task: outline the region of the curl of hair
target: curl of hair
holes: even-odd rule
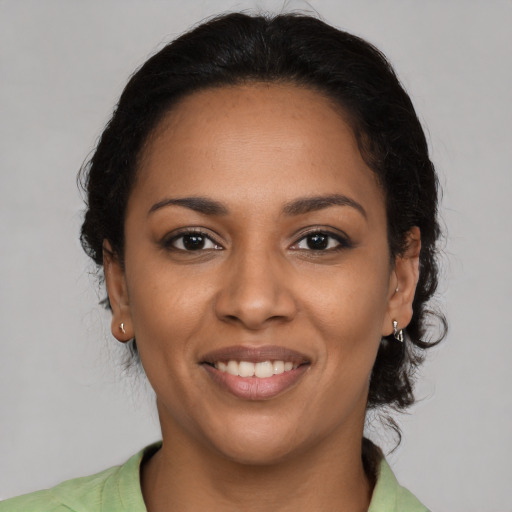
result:
[[[331,100],[347,118],[355,133],[363,159],[373,171],[385,193],[388,231],[389,253],[383,256],[392,259],[404,250],[408,232],[415,225],[421,230],[420,275],[413,304],[413,317],[406,331],[406,342],[401,344],[389,337],[382,340],[371,376],[368,407],[387,406],[402,410],[414,403],[413,384],[415,370],[422,361],[424,350],[440,342],[426,339],[429,315],[428,303],[438,287],[438,274],[436,242],[441,234],[437,218],[438,180],[428,153],[427,141],[410,99],[384,55],[368,42],[309,16],[292,14],[272,16],[256,16],[234,13],[212,19],[173,41],[149,59],[129,80],[88,164],[83,167],[80,178],[87,195],[86,211],[81,233],[82,247],[102,271],[103,241],[108,239],[116,257],[123,261],[125,211],[129,195],[136,179],[138,165],[143,148],[160,121],[180,99],[202,89],[256,82],[281,82],[314,89]],[[447,328],[444,318],[437,312],[442,332]]]

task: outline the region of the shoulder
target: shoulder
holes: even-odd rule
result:
[[[13,498],[0,502],[0,512],[114,512],[128,510],[135,512],[145,512],[145,508],[140,487],[139,469],[141,460],[148,451],[152,451],[159,445],[151,445],[133,456],[123,465],[110,468],[94,475],[68,480],[52,488]]]
[[[400,485],[397,480],[391,469],[384,458],[382,458],[379,465],[377,479],[370,506],[368,512],[430,512],[412,493]]]
[[[52,488],[9,499],[0,503],[0,512],[71,512],[102,511],[101,504],[105,488],[110,480],[117,480],[121,465],[106,470],[100,473],[89,476],[68,480]]]
[[[43,490],[24,495],[13,498],[0,502],[0,512],[24,512],[28,511],[35,512],[69,512],[69,507],[62,504],[59,500],[52,496],[51,490]]]

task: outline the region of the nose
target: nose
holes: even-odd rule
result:
[[[290,285],[290,277],[282,258],[263,250],[241,252],[232,256],[226,264],[227,268],[219,278],[221,282],[221,286],[215,302],[216,316],[223,321],[239,324],[250,330],[258,330],[263,329],[271,323],[291,321],[295,316],[297,309],[296,303]]]

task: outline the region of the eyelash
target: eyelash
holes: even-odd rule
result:
[[[326,252],[334,252],[353,247],[348,237],[322,229],[316,229],[303,234],[290,248],[294,250],[305,251],[317,253]],[[186,252],[199,252],[207,250],[223,250],[224,248],[210,235],[199,229],[191,229],[189,228],[163,240],[162,245],[167,250]],[[195,249],[186,248],[183,239],[188,236],[191,237],[195,236],[200,237],[207,243],[210,242],[214,246],[206,248],[202,247]],[[301,243],[305,242],[315,236],[322,236],[327,238],[327,247],[323,248],[300,247]],[[176,243],[181,240],[182,247],[177,247]],[[337,245],[329,247],[333,239]]]
[[[187,252],[200,252],[206,250],[222,250],[223,248],[212,236],[199,229],[189,228],[187,229],[175,234],[169,238],[165,238],[162,243],[163,247],[168,250]],[[186,248],[183,243],[183,239],[188,236],[191,237],[195,236],[200,237],[207,242],[213,243],[214,247],[210,247],[205,249],[201,247],[201,248],[195,250],[191,250]],[[183,247],[176,247],[176,241],[182,240]]]
[[[333,252],[340,251],[344,249],[351,248],[352,244],[348,237],[325,229],[315,229],[315,230],[304,233],[298,241],[293,244],[292,248],[296,247],[296,250],[302,250],[316,253],[327,252]],[[306,248],[298,247],[300,243],[305,242],[312,237],[319,235],[336,242],[335,247],[329,247],[330,241],[327,242],[327,248],[315,249],[310,247]]]

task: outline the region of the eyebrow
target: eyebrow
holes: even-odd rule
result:
[[[366,212],[362,205],[356,201],[346,196],[338,194],[325,195],[300,198],[285,204],[283,208],[283,213],[288,216],[294,216],[301,215],[320,210],[333,206],[348,206],[354,208],[367,218]],[[203,197],[185,197],[183,198],[166,198],[154,204],[148,212],[148,215],[162,208],[169,206],[177,206],[184,207],[205,215],[227,215],[229,212],[228,208],[218,201]]]
[[[148,215],[164,207],[173,205],[187,208],[206,215],[228,215],[228,210],[222,203],[203,197],[186,197],[184,198],[167,198],[153,205],[148,212]]]
[[[331,206],[348,206],[353,208],[360,212],[367,219],[367,213],[361,204],[354,200],[346,196],[338,194],[334,194],[330,195],[319,196],[300,198],[286,204],[283,209],[284,214],[291,216],[300,215],[324,209]]]

